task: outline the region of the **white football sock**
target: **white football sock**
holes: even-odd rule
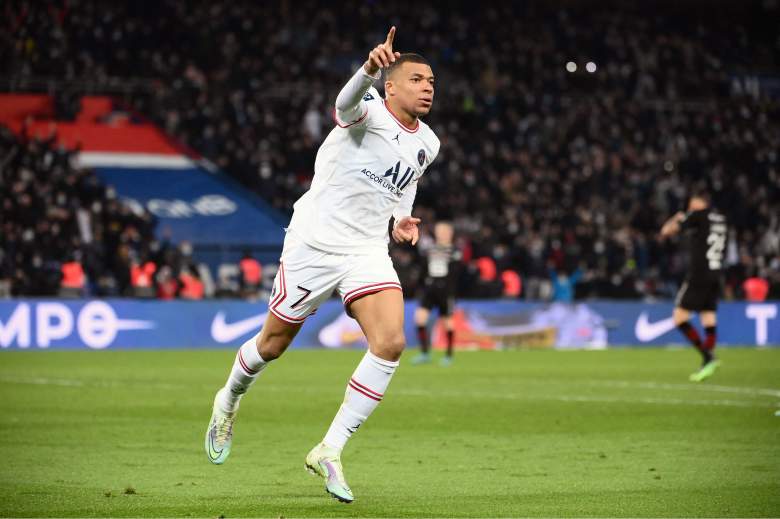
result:
[[[381,400],[399,363],[382,359],[368,351],[362,359],[347,385],[344,401],[336,415],[323,441],[328,446],[340,452],[350,437],[375,409]]]
[[[223,411],[230,413],[235,411],[241,398],[246,392],[268,363],[262,359],[257,349],[256,344],[257,335],[247,341],[239,348],[230,374],[223,390],[220,392],[218,404]]]

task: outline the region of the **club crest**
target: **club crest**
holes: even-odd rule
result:
[[[418,157],[417,155],[418,161],[420,166],[423,166],[426,156],[425,151],[422,149],[421,148],[418,152]]]

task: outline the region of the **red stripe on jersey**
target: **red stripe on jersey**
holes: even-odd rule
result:
[[[284,268],[284,263],[279,262],[279,293],[274,296],[270,303],[268,303],[269,308],[275,305],[279,298],[284,295],[284,280],[282,271]]]
[[[381,287],[356,294],[352,296],[349,300],[344,301],[344,305],[348,305],[352,302],[365,296],[387,290],[397,290],[401,291],[402,290],[400,286],[384,286],[386,287]]]
[[[414,133],[418,131],[420,124],[419,119],[417,119],[417,123],[414,128],[410,128],[403,123],[394,113],[387,104],[386,100],[382,100],[385,107],[390,114],[401,127],[406,131],[410,133]]]
[[[344,295],[344,299],[348,298],[354,293],[366,289],[382,285],[394,285],[400,287],[400,284],[395,282],[377,282],[379,283],[374,283],[362,286],[352,290],[348,292]]]
[[[279,277],[280,275],[280,294],[277,298],[275,303],[272,304],[271,308],[272,310],[278,307],[284,300],[287,296],[286,283],[285,272],[284,268],[283,263],[280,262]]]
[[[300,324],[304,322],[306,318],[295,318],[287,316],[284,314],[273,308],[270,310],[273,315],[281,320],[291,324]]]
[[[281,304],[287,297],[286,283],[285,270],[282,262],[279,269],[281,294],[269,309],[279,319],[292,324],[299,324],[305,321],[306,317],[300,318],[287,316],[278,309]]]
[[[356,300],[362,298],[360,297],[366,296],[387,290],[401,290],[401,286],[395,286],[389,285],[384,287],[372,288],[372,289],[357,293],[357,294],[350,296],[351,297],[343,302],[345,306]]]
[[[332,114],[335,123],[341,128],[348,128],[363,121],[368,115],[368,108],[366,111],[359,119],[353,122],[349,123],[343,126],[338,119],[336,113],[336,108],[334,107]]]

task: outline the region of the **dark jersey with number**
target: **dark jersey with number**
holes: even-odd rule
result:
[[[454,310],[454,301],[456,289],[456,282],[457,268],[461,258],[461,252],[450,245],[440,245],[436,244],[424,251],[425,258],[426,274],[420,293],[420,306],[429,310],[437,308],[441,316],[451,316]]]
[[[723,267],[727,236],[727,226],[725,216],[711,209],[688,212],[681,224],[681,228],[688,252],[688,262],[687,279],[692,280],[708,280],[719,277]]]
[[[436,244],[425,251],[426,268],[425,286],[434,286],[437,288],[446,290],[447,292],[454,293],[456,284],[456,274],[457,266],[461,259],[461,253],[451,245],[442,245]]]

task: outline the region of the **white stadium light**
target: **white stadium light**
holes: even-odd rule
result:
[[[572,73],[576,72],[577,68],[576,62],[570,61],[566,63],[566,70],[571,73]]]
[[[592,73],[594,73],[597,69],[597,67],[595,63],[591,61],[586,64],[586,68],[587,72]]]

